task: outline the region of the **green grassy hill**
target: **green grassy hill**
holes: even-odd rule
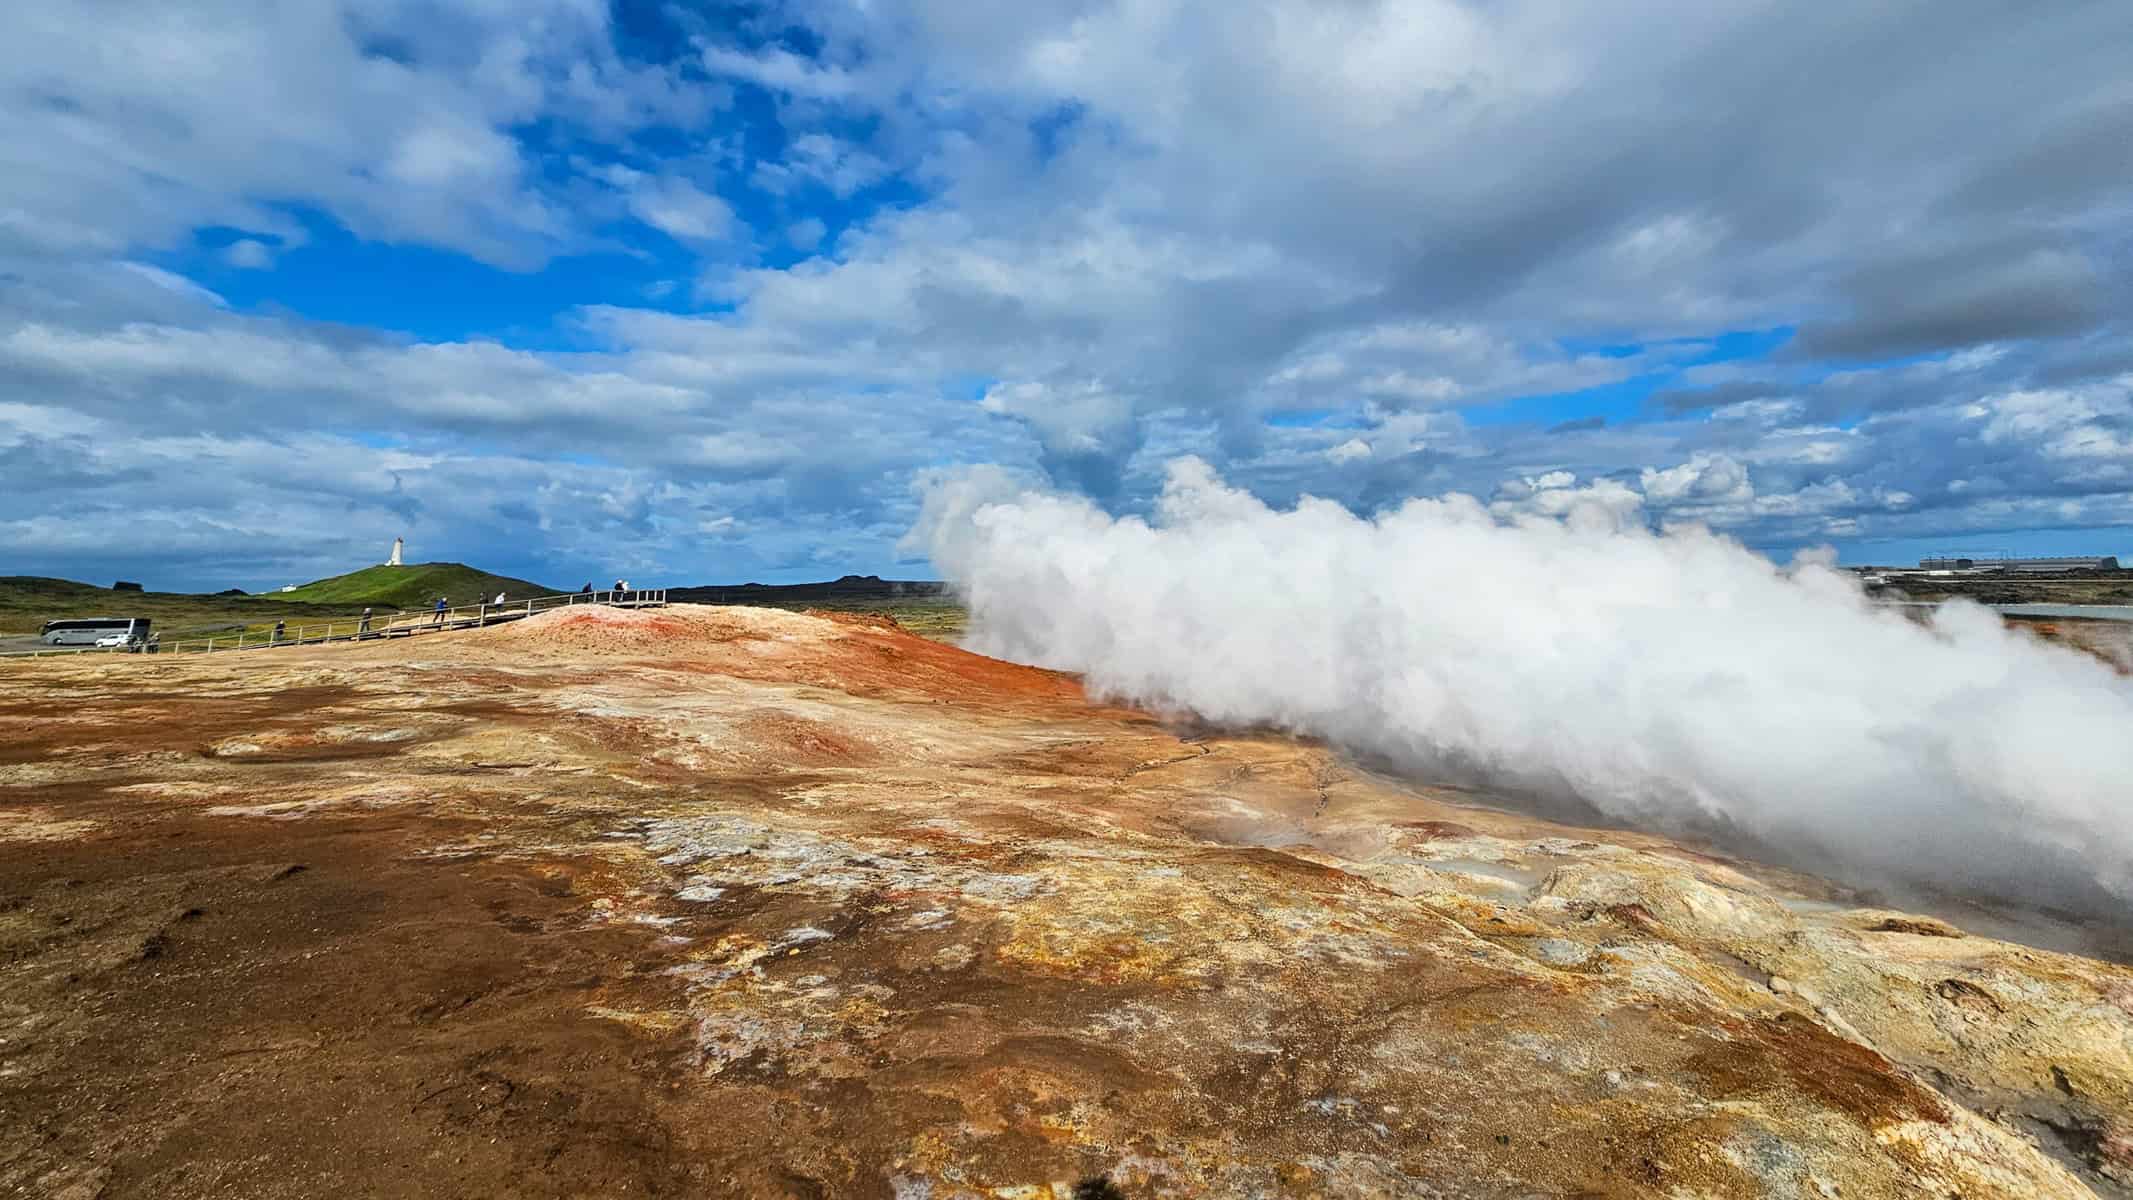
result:
[[[413,609],[431,606],[439,596],[447,597],[453,605],[472,604],[503,592],[515,600],[569,590],[484,572],[459,563],[427,563],[398,566],[379,565],[303,585],[292,591],[265,593],[260,598],[311,604],[366,605],[392,608]]]
[[[250,626],[269,627],[277,618],[297,622],[358,613],[363,605],[326,605],[295,603],[283,599],[228,595],[122,591],[52,577],[0,576],[0,636],[35,634],[46,620],[97,617],[145,617],[167,638],[189,632],[203,632]]]

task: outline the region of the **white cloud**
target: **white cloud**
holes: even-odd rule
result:
[[[780,48],[767,48],[753,53],[717,46],[706,46],[700,55],[703,66],[713,74],[741,80],[775,91],[820,99],[835,99],[853,96],[859,90],[853,76],[841,67],[820,64]]]
[[[219,294],[180,275],[146,263],[124,261],[117,264],[119,268],[144,280],[162,290],[189,301],[195,301],[219,308],[227,307],[226,301]]]
[[[728,236],[732,231],[734,220],[731,208],[719,197],[703,191],[687,180],[667,177],[639,179],[634,183],[629,201],[630,211],[647,224],[683,241],[710,241]]]
[[[246,238],[234,241],[225,248],[221,256],[224,262],[236,268],[253,270],[270,268],[273,264],[273,253],[267,245],[259,240]]]
[[[1685,463],[1665,469],[1644,468],[1640,477],[1642,490],[1648,502],[1662,507],[1686,502],[1700,504],[1738,504],[1754,500],[1755,493],[1742,464],[1728,456],[1698,453]]]
[[[835,196],[844,198],[883,179],[889,172],[888,163],[852,144],[824,134],[812,133],[793,138],[782,161],[759,163],[753,175],[754,186],[781,196],[809,183],[819,185]]]
[[[2116,381],[2099,387],[2081,390],[2019,391],[1995,397],[1991,402],[1970,406],[1965,413],[1982,424],[1980,437],[1989,444],[2041,442],[2046,454],[2059,459],[2105,459],[2123,463],[2133,458],[2133,390]]]
[[[397,182],[417,187],[445,188],[463,184],[484,188],[509,187],[520,166],[516,143],[486,125],[439,123],[417,127],[402,135],[391,148],[382,169]]]
[[[1324,453],[1329,460],[1337,464],[1349,463],[1370,458],[1373,452],[1369,444],[1358,438],[1351,438],[1328,449]]]
[[[549,198],[512,128],[542,118],[603,132],[658,120],[691,123],[716,99],[682,91],[670,71],[624,64],[614,51],[604,7],[565,0],[420,12],[353,0],[270,7],[209,0],[130,11],[124,21],[75,5],[9,5],[0,19],[0,173],[10,181],[0,237],[32,252],[105,252],[130,244],[168,245],[204,224],[299,239],[302,228],[273,206],[293,202],[320,208],[363,237],[434,244],[512,267],[532,267],[581,237],[568,214]]]
[[[979,406],[986,412],[1017,417],[1028,423],[1046,446],[1066,452],[1093,453],[1102,451],[1131,420],[1131,403],[1092,381],[1055,385],[1030,380],[995,386],[984,395]]]
[[[1770,542],[2049,522],[2122,519],[2133,439],[2120,330],[2082,294],[2040,320],[2007,313],[2054,289],[2123,286],[2124,158],[2066,149],[2106,144],[2128,9],[1945,20],[1900,9],[1641,0],[1602,13],[1550,4],[1275,0],[1218,16],[1183,2],[1036,3],[983,10],[931,0],[778,9],[810,56],[705,29],[668,64],[642,64],[618,51],[607,5],[581,0],[436,9],[353,1],[255,9],[229,2],[153,8],[115,24],[66,5],[15,5],[0,17],[0,353],[21,398],[106,420],[126,411],[230,437],[299,438],[320,415],[437,450],[472,435],[510,455],[627,460],[676,487],[744,479],[802,511],[842,504],[870,529],[941,458],[993,458],[1131,502],[1152,490],[1164,452],[1190,448],[1272,495],[1319,489],[1365,509],[1515,478],[1540,505],[1640,503]],[[633,280],[618,292],[704,313],[593,306],[526,335],[570,353],[226,312],[213,292],[165,266],[205,228],[191,275],[270,266],[308,236],[294,205],[366,242],[436,246],[520,270],[586,248],[695,259],[681,280]],[[1708,363],[1727,329],[1812,325],[1865,362],[1825,363],[1785,350],[1748,364]],[[1679,385],[1639,412],[1612,391],[1604,425],[1543,433],[1567,414],[1519,402],[1678,372]],[[1880,293],[1964,302],[1904,305],[1901,327],[1866,320]],[[2039,98],[2014,112],[1975,85],[2013,79]],[[658,503],[648,482],[612,492],[618,514]],[[1874,348],[1927,343],[1949,349],[1884,364]],[[770,545],[778,523],[749,510],[738,525]],[[812,556],[873,535],[816,532]],[[870,210],[869,190],[894,177],[896,206]],[[754,87],[772,104],[733,109],[733,89]]]

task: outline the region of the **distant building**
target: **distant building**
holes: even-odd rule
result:
[[[384,565],[391,566],[402,566],[403,539],[397,536],[393,542],[389,558]]]
[[[2095,570],[2114,571],[2121,569],[2116,556],[2073,556],[2067,557],[2017,558],[1999,558],[1941,557],[1920,559],[1919,569],[1929,571],[1977,570],[2022,573],[2052,573]]]
[[[2013,559],[2004,564],[2003,569],[2010,571],[2044,573],[2089,570],[2115,571],[2120,569],[2119,561],[2113,556],[2091,557],[2090,556]]]

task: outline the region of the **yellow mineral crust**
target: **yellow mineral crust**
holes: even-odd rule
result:
[[[976,657],[873,620],[681,605],[664,611],[579,610],[405,643],[28,662],[0,667],[0,1193],[30,1196],[537,1195],[1064,1197],[1101,1176],[1125,1196],[2124,1197],[2133,1178],[2133,980],[2113,931],[1859,905],[1833,885],[1642,834],[1553,826],[1466,792],[1376,776],[1320,746],[1272,735],[1203,735],[1085,699],[1073,678]]]

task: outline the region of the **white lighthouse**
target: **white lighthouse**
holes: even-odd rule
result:
[[[393,566],[402,566],[403,539],[397,536],[393,542],[389,559],[384,565]]]

